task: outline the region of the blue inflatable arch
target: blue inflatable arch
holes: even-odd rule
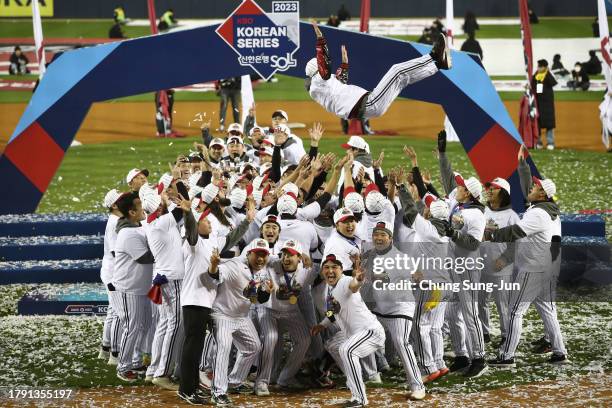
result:
[[[0,181],[5,199],[0,204],[0,214],[34,212],[93,102],[101,101],[252,73],[252,69],[238,65],[236,53],[216,34],[216,25],[78,49],[61,54],[50,66],[12,135],[0,160]],[[521,142],[521,138],[487,74],[478,60],[465,53],[453,51],[453,69],[444,71],[405,89],[400,96],[441,105],[452,122],[480,179],[486,181],[498,176],[509,178],[514,191],[520,191],[516,169],[516,158]],[[371,90],[392,64],[414,58],[429,52],[428,46],[326,27],[321,28],[330,45],[333,61],[340,61],[340,44],[346,44],[350,52],[350,82]],[[295,56],[299,65],[284,73],[292,76],[303,77],[305,63],[314,56],[315,38],[310,24],[302,22],[300,26],[301,45]],[[515,208],[522,208],[523,202],[520,194],[512,194]],[[177,64],[176,61],[189,61],[189,64]],[[529,160],[535,175],[537,170]]]

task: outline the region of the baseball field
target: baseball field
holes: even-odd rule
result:
[[[156,138],[155,133],[155,107],[152,93],[94,104],[75,137],[82,145],[69,148],[38,209],[38,213],[105,212],[101,200],[109,189],[125,190],[124,176],[132,167],[148,168],[154,181],[167,171],[169,162],[193,149],[193,142],[201,142],[201,125],[209,121],[215,134],[219,119],[219,101],[214,92],[178,91],[174,103],[174,129],[185,134],[185,138]],[[612,399],[612,307],[608,301],[585,303],[568,301],[558,304],[559,319],[571,361],[567,366],[555,367],[547,363],[545,355],[531,353],[530,342],[543,336],[542,322],[533,308],[525,318],[523,337],[517,353],[518,367],[508,370],[491,369],[481,377],[468,380],[456,375],[449,375],[429,386],[427,399],[411,406],[609,406]],[[21,316],[17,314],[17,301],[35,287],[48,291],[56,291],[60,284],[0,284],[0,387],[42,387],[75,389],[74,399],[62,406],[181,406],[174,393],[145,385],[126,385],[117,379],[115,369],[97,358],[103,322],[101,317],[71,316]],[[604,91],[574,92],[556,92],[556,151],[536,150],[530,152],[541,173],[556,182],[558,203],[563,213],[602,212],[606,221],[606,238],[611,242],[612,202],[612,157],[602,146],[598,106]],[[438,105],[401,99],[393,104],[384,117],[370,121],[373,129],[394,134],[366,136],[374,156],[385,151],[384,169],[407,163],[401,149],[404,145],[413,146],[417,152],[420,168],[430,170],[433,180],[439,180],[437,161],[432,155],[438,131],[443,128],[444,112]],[[307,128],[320,121],[326,129],[319,149],[340,154],[347,136],[342,134],[339,120],[311,100],[300,80],[277,74],[278,81],[253,84],[259,122],[265,122],[276,109],[283,108],[288,114],[296,135],[308,139]],[[275,394],[269,399],[247,396],[233,398],[236,406],[255,407],[334,406],[351,395],[341,381],[337,389]],[[6,90],[0,87],[0,153],[10,137],[31,96],[29,90]],[[104,38],[108,27],[108,21],[68,21],[48,20],[42,25],[48,37]],[[371,389],[371,406],[406,406],[403,369],[395,368],[383,376],[383,385]],[[570,19],[544,19],[534,30],[534,38],[588,37],[591,19]],[[21,20],[0,20],[0,39],[31,37],[31,25]],[[453,142],[447,151],[455,169],[463,174],[473,175],[474,171],[461,145]],[[514,25],[490,25],[479,32],[480,38],[520,38],[520,33]],[[520,92],[499,92],[515,124],[518,120]],[[37,76],[9,76],[0,68],[0,81],[33,82]],[[128,27],[127,36],[147,35],[148,28]],[[494,355],[499,333],[487,347],[488,355]],[[22,406],[0,398],[0,406]],[[603,299],[611,299],[606,289],[601,289]],[[498,327],[497,316],[494,311],[492,327]],[[513,80],[517,77],[497,77],[493,79]],[[414,36],[400,36],[400,39],[414,40]]]

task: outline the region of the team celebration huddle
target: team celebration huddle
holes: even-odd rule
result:
[[[109,190],[103,202],[110,212],[105,234],[101,279],[107,287],[110,305],[104,327],[100,357],[117,367],[117,378],[129,383],[142,380],[177,393],[179,398],[191,404],[232,405],[231,394],[253,394],[262,398],[278,392],[347,386],[351,395],[344,407],[368,406],[367,384],[380,384],[391,369],[404,370],[407,399],[426,399],[426,385],[448,375],[475,378],[492,368],[515,367],[515,353],[521,338],[522,319],[532,302],[543,320],[545,334],[534,351],[551,354],[549,363],[569,362],[556,312],[554,294],[561,228],[553,180],[533,178],[522,147],[517,162],[522,192],[512,191],[507,179],[480,180],[454,172],[446,150],[446,132],[440,132],[435,151],[439,161],[441,181],[437,188],[427,172],[419,170],[417,154],[410,146],[402,151],[410,166],[382,170],[384,152],[374,157],[365,138],[353,135],[342,146],[347,152],[339,157],[318,147],[325,130],[316,122],[309,130],[309,147],[287,127],[289,116],[282,108],[272,114],[271,127],[258,126],[254,108],[244,123],[227,125],[227,134],[212,134],[208,125],[202,128],[202,143],[194,143],[194,151],[179,156],[160,180],[151,180],[147,169],[134,168],[126,175],[127,191]],[[445,37],[441,34],[428,55],[393,66],[372,92],[348,84],[348,54],[343,47],[342,63],[334,76],[325,39],[316,26],[317,56],[306,65],[306,87],[314,100],[343,119],[381,116],[405,86],[452,67]],[[485,356],[485,343],[491,342],[490,297],[495,301],[501,334],[497,355]],[[527,201],[522,218],[511,207],[511,194],[523,194]],[[393,259],[451,260],[447,262],[412,262],[413,268],[405,268]],[[445,337],[449,337],[454,359],[445,361]],[[481,282],[500,290],[476,290]]]

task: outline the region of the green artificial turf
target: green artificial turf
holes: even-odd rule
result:
[[[89,19],[85,20],[73,19],[43,19],[42,23],[44,36],[47,38],[108,38],[108,34],[109,30],[113,24],[111,9],[108,20],[95,20]],[[33,37],[32,22],[28,19],[0,19],[0,38],[27,37]],[[149,26],[124,26],[124,34],[129,38],[144,36],[152,34]]]

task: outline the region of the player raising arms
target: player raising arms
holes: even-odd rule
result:
[[[373,91],[368,91],[356,85],[348,85],[348,56],[346,48],[342,45],[342,63],[334,76],[331,72],[331,61],[326,41],[316,23],[312,22],[317,37],[316,48],[316,58],[312,58],[306,65],[306,88],[313,99],[328,111],[344,119],[380,117],[385,113],[393,101],[405,87],[435,74],[440,69],[450,69],[452,65],[450,51],[447,44],[446,38],[442,33],[436,39],[431,52],[424,56],[393,65],[383,77]]]

